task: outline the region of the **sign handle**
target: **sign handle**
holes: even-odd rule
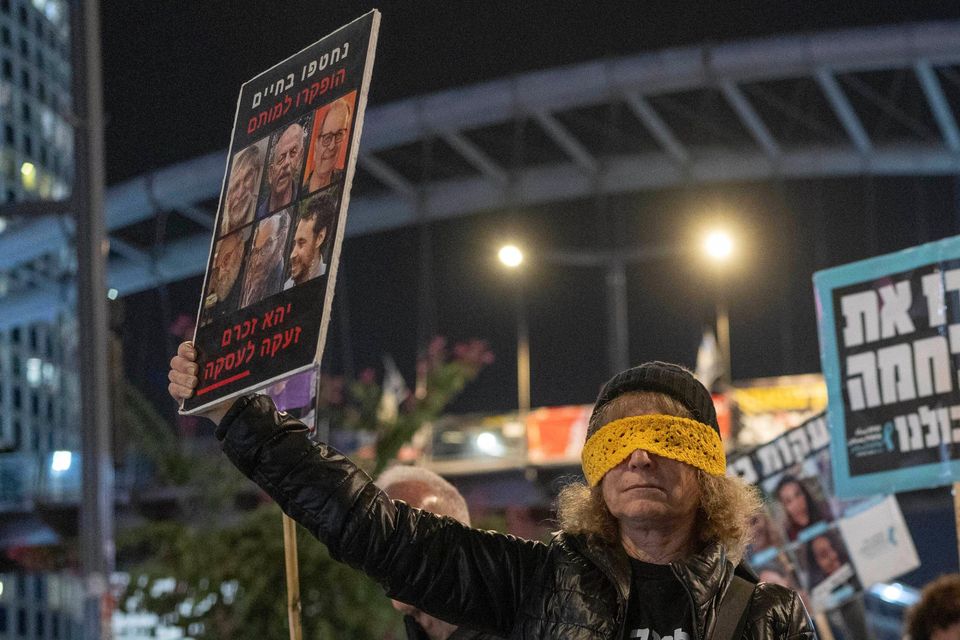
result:
[[[826,613],[822,612],[815,613],[814,619],[816,623],[818,637],[822,640],[835,640]]]
[[[290,640],[302,640],[301,602],[300,595],[297,545],[295,523],[289,516],[283,513],[283,533],[286,576],[289,631]]]

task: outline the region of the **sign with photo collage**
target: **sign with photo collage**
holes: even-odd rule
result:
[[[833,434],[834,476],[838,495],[850,497],[942,486],[960,480],[960,272],[960,237],[956,237],[822,271],[814,274],[822,363],[829,399],[829,419]]]
[[[751,521],[752,535],[747,557],[762,581],[779,583],[798,591],[810,610],[824,611],[836,608],[873,583],[895,577],[919,566],[919,560],[895,498],[878,496],[852,502],[835,498],[830,473],[831,463],[829,447],[830,436],[825,414],[820,414],[772,440],[730,460],[727,471],[760,488],[764,500],[764,511]]]
[[[199,383],[195,395],[183,403],[182,412],[189,414],[316,367],[320,360],[330,315],[338,263],[378,34],[379,12],[372,11],[246,82],[240,91],[228,159],[199,309],[194,342],[198,351]]]

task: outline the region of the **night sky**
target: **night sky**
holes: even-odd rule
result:
[[[747,243],[742,262],[727,280],[735,379],[820,371],[811,280],[813,271],[960,233],[957,180],[950,178],[857,178],[698,186],[478,215],[431,225],[433,306],[423,313],[420,306],[421,232],[411,228],[346,240],[324,367],[334,372],[380,365],[381,354],[391,353],[410,382],[413,375],[419,317],[452,340],[480,337],[489,341],[497,360],[455,405],[458,411],[497,411],[515,408],[515,316],[511,282],[494,266],[494,245],[509,232],[541,250],[609,247],[614,237],[621,246],[639,247],[681,243],[704,214],[722,212],[742,230]],[[664,48],[844,27],[960,18],[960,5],[936,2],[835,3],[649,1],[616,3],[448,2],[324,3],[320,2],[103,2],[103,43],[108,181],[112,183],[228,146],[237,93],[242,82],[375,6],[384,13],[369,106],[521,72]],[[603,272],[591,269],[539,265],[525,273],[531,341],[533,404],[590,403],[606,375],[606,322]],[[631,362],[662,358],[692,366],[703,326],[712,320],[718,282],[689,256],[635,265],[628,270]],[[129,376],[163,406],[167,362],[176,339],[163,337],[176,315],[196,313],[200,277],[127,298],[122,330]]]

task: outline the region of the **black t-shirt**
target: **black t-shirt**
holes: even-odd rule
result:
[[[683,586],[673,573],[669,565],[648,564],[631,558],[632,577],[625,629],[623,639],[656,640],[692,640],[692,616],[690,599]]]

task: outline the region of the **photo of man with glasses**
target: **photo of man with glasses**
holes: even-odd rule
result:
[[[343,174],[345,159],[344,151],[349,137],[349,129],[353,110],[352,106],[356,93],[352,93],[333,102],[324,109],[318,110],[317,118],[311,143],[309,169],[304,181],[307,192],[311,193],[339,182]]]
[[[240,308],[244,308],[280,291],[283,283],[284,266],[284,255],[290,223],[290,213],[285,210],[265,219],[258,223],[250,249],[244,281],[243,292]]]

